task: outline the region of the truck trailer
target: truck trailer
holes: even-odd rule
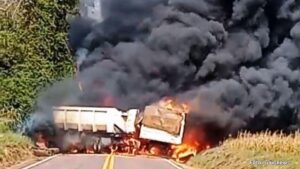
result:
[[[53,107],[53,121],[57,129],[62,133],[80,133],[83,135],[88,135],[96,138],[97,146],[93,147],[98,150],[113,145],[120,145],[128,140],[132,139],[138,141],[148,143],[158,143],[168,145],[182,145],[185,126],[186,112],[182,109],[176,109],[170,106],[169,107],[162,103],[157,103],[147,106],[143,110],[135,109],[131,109],[127,111],[123,111],[112,107],[92,107],[70,106]],[[141,145],[137,146],[141,148]]]

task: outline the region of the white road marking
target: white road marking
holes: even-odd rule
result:
[[[175,164],[171,161],[167,159],[163,159],[166,161],[170,164],[177,169],[184,169]]]
[[[23,169],[30,169],[39,165],[48,161],[57,157],[61,155],[62,154],[59,154],[52,156],[40,161],[26,167],[22,168]]]

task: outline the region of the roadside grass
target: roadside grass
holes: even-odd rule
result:
[[[10,129],[9,125],[7,124],[11,121],[0,119],[0,168],[5,168],[12,165],[16,164],[24,160],[28,159],[33,158],[32,149],[32,145],[33,145],[30,139],[26,137],[19,134],[13,133]]]
[[[6,132],[10,130],[9,124],[10,122],[10,120],[4,119],[0,119],[0,133],[2,133]]]
[[[300,133],[298,132],[295,134],[286,136],[281,133],[273,133],[267,132],[256,134],[252,134],[245,132],[239,134],[237,138],[230,138],[225,141],[221,146],[211,149],[205,151],[199,154],[187,163],[194,168],[199,169],[230,169],[232,168],[239,169],[299,169],[300,165]],[[278,165],[250,164],[254,160],[261,162],[270,161],[274,161],[289,162],[285,166],[284,164]]]

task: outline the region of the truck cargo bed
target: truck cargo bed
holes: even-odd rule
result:
[[[81,107],[71,107],[64,106],[60,107],[53,107],[53,116],[55,124],[60,128],[63,128],[64,130],[73,129],[80,131],[84,131],[84,130],[96,132],[99,131],[104,131],[108,133],[113,133],[124,132],[126,133],[135,132],[135,124],[136,116],[139,110],[133,109],[126,112],[122,112],[115,108]]]

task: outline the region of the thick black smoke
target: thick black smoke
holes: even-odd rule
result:
[[[292,126],[298,128],[299,123],[297,119],[300,100],[300,75],[299,71],[300,55],[300,3],[295,0],[232,0],[226,1],[218,0],[101,0],[102,17],[96,20],[86,16],[79,16],[72,22],[69,33],[70,45],[76,57],[77,65],[80,71],[77,78],[82,84],[83,91],[76,90],[57,97],[60,104],[86,105],[94,105],[101,106],[105,98],[110,97],[114,98],[114,106],[123,109],[143,107],[165,96],[176,96],[191,102],[194,116],[199,117],[199,122],[216,125],[229,131],[244,128],[259,130],[268,128],[275,129],[286,129]],[[61,95],[61,91],[52,90],[51,95]],[[63,86],[71,91],[69,85]]]

